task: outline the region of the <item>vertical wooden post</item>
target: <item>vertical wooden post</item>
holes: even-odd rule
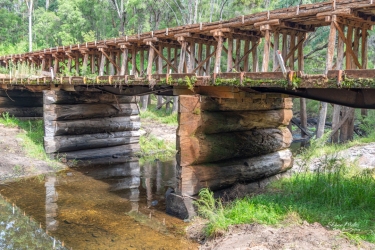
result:
[[[184,72],[184,68],[186,52],[187,43],[182,36],[180,39],[181,48],[180,53],[180,60],[178,68],[178,73],[182,73]]]
[[[116,54],[116,60],[115,60],[117,65],[120,67],[120,71],[116,70],[116,74],[119,75],[121,75],[121,51],[117,51]]]
[[[137,75],[136,59],[137,55],[137,47],[134,45],[132,45],[132,73],[133,75]]]
[[[223,44],[223,37],[224,36],[220,35],[216,37],[218,44],[217,42],[217,47],[215,60],[214,69],[214,73],[219,73],[220,71],[221,56]]]
[[[154,57],[154,50],[151,46],[149,49],[148,61],[147,72],[147,74],[150,78],[152,74],[152,69]]]
[[[55,55],[54,66],[54,70],[55,76],[58,72],[59,66],[59,60],[57,56],[58,55]]]
[[[140,49],[139,54],[140,52],[140,74],[143,75],[144,75],[145,71],[144,73],[144,49]]]
[[[247,56],[249,55],[245,56],[244,60],[243,69],[244,72],[248,72],[249,70],[249,56]],[[249,49],[250,45],[250,41],[249,40],[245,40],[244,49],[244,53],[246,53]]]
[[[46,62],[45,57],[43,57],[42,60],[41,66],[41,70],[44,71],[46,70],[46,66],[45,68]],[[6,63],[6,68],[8,68],[8,63]]]
[[[294,31],[290,36],[290,51],[292,51],[294,49],[295,45],[295,41],[296,35]],[[291,69],[293,72],[294,69],[295,53],[292,53],[292,54],[289,60],[289,65],[290,71]]]
[[[91,74],[95,74],[96,70],[94,69],[96,68],[95,65],[95,55],[94,53],[92,54],[90,60],[91,58],[90,64],[91,70]],[[68,60],[69,62],[69,59]]]
[[[274,41],[273,58],[273,71],[276,71],[279,66],[279,64],[277,56],[277,52],[279,49],[279,32],[276,31],[274,34]]]
[[[303,46],[303,42],[300,41],[304,41],[306,38],[306,33],[300,33],[298,36],[298,43],[300,43],[300,44],[298,48],[298,70],[303,72],[304,70],[304,61]]]
[[[353,28],[352,26],[348,26],[347,29],[347,41],[351,44],[352,44],[353,34]],[[346,69],[352,69],[352,57],[350,53],[346,53]]]
[[[99,75],[102,76],[104,75],[104,69],[106,61],[106,57],[103,52],[102,54],[101,52],[101,57],[99,71]]]
[[[301,45],[299,45],[297,54],[298,60],[298,71],[303,72],[304,70],[304,61],[303,46],[303,42],[300,42],[306,39],[305,38],[306,34],[305,33],[301,33],[299,34],[298,35],[298,43]],[[300,111],[301,127],[306,130],[307,130],[307,118],[306,103],[306,99],[304,98],[300,98]],[[305,133],[301,130],[301,136],[302,138],[306,138],[307,134]]]
[[[162,57],[158,56],[158,74],[162,74],[163,72],[163,61]],[[162,45],[160,43],[159,45],[159,51],[162,55],[163,53],[163,49],[164,49]]]
[[[167,59],[170,63],[171,61],[171,48],[169,45],[167,48]],[[167,62],[167,69],[166,73],[169,74],[170,72],[170,66]]]
[[[80,72],[79,65],[79,55],[76,55],[75,60],[75,68],[76,74],[74,75],[79,75],[79,70]]]
[[[87,73],[88,59],[89,55],[88,53],[84,53],[83,63],[82,70],[82,74],[84,75],[88,74]]]
[[[344,53],[344,41],[340,38],[342,37],[338,36],[337,53],[337,59],[336,66],[336,70],[341,70],[343,67]],[[332,128],[334,128],[339,124],[340,120],[340,114],[342,107],[339,105],[335,104],[333,107],[332,122]],[[339,141],[339,131],[337,131],[337,132],[333,134],[331,138],[333,143],[338,143]],[[342,30],[344,30],[344,26],[342,25],[340,25]]]
[[[253,39],[252,41],[252,45],[253,47],[256,46],[254,49],[252,52],[252,72],[258,72],[258,47],[257,45],[256,47],[257,39]]]
[[[265,33],[264,39],[265,39],[263,55],[262,72],[267,72],[268,70],[269,59],[270,47],[270,29],[269,25],[265,25],[266,27],[265,28],[264,35]]]
[[[178,68],[178,48],[176,47],[174,47],[174,65],[177,70]],[[177,73],[179,72],[174,72]]]
[[[238,73],[240,70],[240,65],[239,61],[240,59],[241,45],[241,41],[240,39],[236,39],[236,55],[235,62],[236,68],[235,68]]]
[[[286,62],[287,64],[286,57],[288,53],[288,36],[286,32],[283,32],[282,37],[282,56],[284,60],[285,64]]]
[[[202,62],[203,54],[203,45],[204,44],[200,43],[198,45],[198,62],[200,63]],[[201,76],[203,75],[203,66],[201,66],[198,71],[198,75]]]
[[[325,74],[327,74],[328,70],[332,69],[333,60],[335,48],[336,32],[336,28],[333,21],[335,21],[336,17],[337,16],[332,16],[332,21],[330,27],[330,31],[327,50],[326,65]],[[319,121],[317,127],[316,136],[317,138],[321,138],[324,133],[324,129],[325,125],[327,110],[327,103],[325,102],[321,102],[321,106],[319,114]]]
[[[228,47],[227,62],[227,72],[231,72],[232,71],[233,63],[232,59],[233,57],[233,38],[229,37],[230,38],[227,38],[228,43]]]
[[[191,73],[195,67],[195,42],[191,41],[190,44],[190,58],[189,63],[188,72]]]
[[[207,60],[205,68],[206,72],[206,76],[210,75],[210,71],[211,59]],[[206,45],[206,58],[208,58],[211,53],[211,46],[207,44]]]
[[[122,75],[126,75],[128,74],[127,70],[128,60],[128,48],[124,46],[122,46],[122,57],[121,70],[120,74]]]
[[[362,69],[367,69],[367,64],[368,56],[367,58],[368,50],[368,41],[367,43],[368,37],[367,28],[362,28],[361,43],[361,47],[362,65]]]

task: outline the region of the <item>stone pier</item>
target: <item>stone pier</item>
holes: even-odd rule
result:
[[[213,191],[227,188],[237,183],[247,183],[265,178],[285,171],[292,167],[292,154],[289,148],[292,141],[292,135],[287,127],[293,115],[292,110],[292,100],[280,94],[254,94],[246,93],[245,98],[233,99],[216,98],[203,96],[180,96],[178,119],[179,125],[177,132],[177,171],[178,185],[173,196],[168,198],[169,212],[180,217],[186,217],[186,212],[190,214],[188,206],[191,202],[188,197],[197,195],[202,188],[208,188]],[[180,210],[182,203],[188,210],[184,212],[172,210]]]
[[[129,162],[134,160],[135,153],[139,151],[139,133],[140,123],[139,112],[135,96],[118,96],[106,93],[85,91],[86,92],[70,92],[49,90],[43,92],[45,137],[44,140],[45,151],[55,157],[66,159],[69,162],[81,165],[94,164],[96,165]]]

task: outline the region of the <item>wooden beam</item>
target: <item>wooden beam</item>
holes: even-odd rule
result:
[[[116,63],[104,50],[105,49],[101,49],[102,54],[109,60],[114,67],[116,67],[117,70],[120,71],[122,70],[120,68]]]
[[[149,46],[158,54],[159,58],[163,59],[173,70],[177,71],[177,70],[173,64],[165,58],[159,50],[150,43]],[[159,62],[161,65],[159,65],[159,70],[162,70],[163,66],[162,68],[162,62],[161,64],[160,61]],[[159,74],[161,74],[160,72]]]
[[[244,65],[243,70],[244,72],[248,72],[249,70],[249,53],[250,53],[249,49],[250,45],[250,41],[249,40],[245,40],[244,49],[245,52],[243,56],[239,61],[245,60],[244,61]],[[249,52],[246,56],[246,52],[249,51]]]
[[[328,44],[326,60],[326,65],[325,74],[327,74],[330,69],[331,71],[333,64],[333,60],[335,48],[336,32],[336,28],[333,21],[332,23],[331,21],[330,30],[328,41]]]
[[[152,44],[150,45],[149,43],[150,47],[149,50],[148,61],[147,74],[150,79],[152,74],[152,69],[154,57],[154,53],[155,49],[153,48]]]
[[[202,62],[203,58],[202,60],[203,54],[203,45],[204,44],[200,43],[198,45],[198,65]],[[203,69],[201,65],[199,68],[198,75],[201,75],[199,76],[203,75]]]
[[[275,71],[279,68],[279,64],[277,56],[277,52],[279,49],[279,32],[277,31],[275,32],[274,33],[274,42],[273,59],[273,71]]]
[[[216,53],[216,48],[210,55],[206,56],[205,60],[199,63],[197,67],[194,69],[193,69],[191,73],[194,73],[206,63],[209,61],[212,56]]]
[[[178,67],[178,71],[176,72],[180,73],[184,73],[184,68],[186,53],[187,46],[187,42],[185,41],[181,41],[180,59],[179,65]]]
[[[233,61],[232,59],[233,55],[232,56],[233,52],[233,40],[231,37],[227,39],[228,43],[227,62],[227,72],[231,72],[232,71],[233,63],[232,65]]]
[[[241,45],[241,41],[240,39],[236,39],[236,51],[235,66],[236,71],[239,72],[240,70],[240,65],[239,67],[240,61],[239,61],[240,59]]]
[[[368,47],[368,36],[367,29],[363,28],[362,31],[361,38],[361,47],[362,65],[362,69],[367,69]]]
[[[333,21],[334,24],[339,34],[339,35],[346,45],[346,50],[353,58],[354,62],[358,68],[362,69],[362,67],[358,60],[358,59],[355,55],[352,49],[352,45],[350,40],[350,42],[345,38],[345,34],[344,33],[337,22],[335,21]],[[348,64],[348,58],[351,58],[347,55],[346,54],[347,62]]]
[[[265,36],[264,37],[265,41],[264,45],[263,58],[262,68],[262,72],[267,72],[268,70],[269,57],[270,49],[270,30],[268,29],[267,28],[264,32]]]
[[[128,66],[127,68],[128,60],[128,48],[124,48],[122,54],[122,59],[121,70],[120,74],[122,75],[126,75],[128,74],[127,70]]]
[[[223,36],[218,36],[216,38],[218,42],[216,50],[215,62],[214,67],[214,73],[218,73],[220,72],[221,56],[223,45]]]

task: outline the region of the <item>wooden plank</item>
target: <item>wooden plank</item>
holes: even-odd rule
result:
[[[216,50],[216,53],[214,67],[214,73],[219,73],[221,69],[220,70],[221,64],[221,57],[223,46],[223,36],[219,36],[216,38],[218,42]]]
[[[203,45],[204,44],[200,43],[198,45],[198,65],[200,65],[203,60],[202,57],[203,59]],[[201,76],[203,75],[203,68],[204,67],[200,66],[198,71],[198,75]]]
[[[139,142],[139,138],[140,134],[138,131],[126,131],[122,132],[118,132],[95,134],[86,134],[80,135],[62,136],[48,137],[44,137],[44,146],[46,153],[52,153],[73,151],[89,149],[110,147],[115,146],[131,144]]]
[[[288,149],[261,156],[250,158],[243,158],[235,160],[217,163],[205,164],[201,164],[193,166],[181,167],[181,189],[182,195],[196,195],[203,188],[208,188],[211,190],[219,190],[239,182],[250,182],[284,172],[292,167],[292,153]]]
[[[227,58],[227,72],[231,72],[232,71],[233,63],[232,56],[233,58],[233,40],[232,38],[228,38],[227,41],[228,41]]]
[[[362,29],[361,40],[361,49],[362,65],[362,69],[367,69],[368,53],[368,36],[367,29],[365,28]]]
[[[100,92],[92,92],[80,91],[72,92],[60,91],[48,90],[44,92],[43,103],[47,105],[52,104],[87,104],[92,103],[112,103],[116,104],[129,103],[136,102],[137,98],[134,96],[130,96],[116,95]]]
[[[248,72],[249,70],[249,53],[251,52],[247,53],[248,50],[249,52],[250,42],[249,40],[245,40],[244,45],[244,56],[243,54],[244,59],[243,70],[244,72]],[[239,60],[242,61],[242,58]]]
[[[181,42],[180,59],[178,69],[178,73],[184,73],[184,68],[186,53],[187,46],[187,42],[185,41],[181,41]]]
[[[98,118],[87,120],[78,120],[62,121],[58,121],[44,120],[45,124],[45,137],[51,137],[61,135],[75,135],[90,134],[112,132],[128,131],[137,130],[140,128],[140,121],[139,116],[135,116],[123,117],[112,117],[104,119]]]
[[[0,94],[0,106],[1,108],[10,107],[42,107],[43,105],[43,98],[41,97],[36,98],[34,97],[11,97],[13,98],[6,97],[2,97]]]
[[[62,105],[51,104],[49,105],[44,105],[44,115],[45,119],[52,120],[74,120],[78,119],[99,118],[114,117],[135,115],[139,115],[138,107],[136,103],[132,103],[122,104],[113,103],[111,104],[84,104]]]
[[[235,68],[237,72],[240,72],[240,61],[241,45],[241,41],[240,39],[236,39],[236,53],[235,64]]]
[[[128,48],[124,48],[122,54],[122,61],[121,66],[120,75],[124,75],[128,74],[127,70],[128,66],[127,68],[128,62]]]
[[[257,44],[258,44],[260,40],[252,40],[252,46],[256,49],[252,50],[252,72],[258,72],[258,49],[257,51],[258,46]]]
[[[211,52],[209,51],[211,51],[211,47],[210,45],[206,45],[206,59],[209,58],[206,62],[206,68],[205,66],[206,72],[206,74],[204,75],[208,76],[210,75],[211,65],[211,55],[210,57]],[[214,51],[216,54],[216,48],[215,46]]]

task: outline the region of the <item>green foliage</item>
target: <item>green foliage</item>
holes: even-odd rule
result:
[[[177,125],[177,115],[176,113],[172,113],[172,111],[167,111],[164,109],[157,109],[155,104],[150,104],[152,105],[148,105],[148,109],[144,111],[141,111],[140,115],[141,119],[148,119],[156,121],[161,123],[173,125]]]
[[[320,166],[315,172],[310,172],[307,167],[311,160],[316,155],[308,151],[318,152],[318,148],[324,147],[323,140],[318,140],[312,143],[311,149],[306,149],[300,157],[305,165],[299,173],[289,178],[285,178],[275,182],[268,188],[268,192],[263,194],[238,200],[224,207],[218,199],[213,203],[212,193],[206,190],[202,191],[201,201],[197,203],[201,215],[209,220],[207,227],[207,233],[211,235],[227,229],[229,225],[255,222],[265,224],[276,225],[281,223],[293,214],[311,223],[318,222],[332,229],[339,229],[352,238],[375,242],[375,224],[373,213],[375,206],[375,170],[361,169],[353,164],[346,163],[343,159],[338,158],[336,154],[329,156],[321,157]]]

